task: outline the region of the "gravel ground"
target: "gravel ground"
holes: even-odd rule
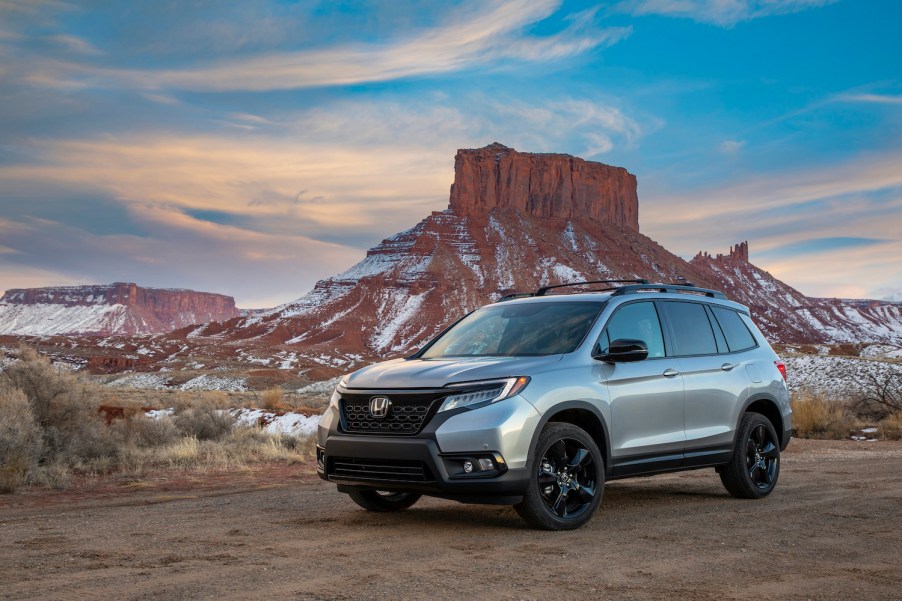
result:
[[[0,599],[464,599],[838,599],[901,599],[902,587],[902,443],[794,440],[783,460],[780,482],[774,494],[764,501],[738,501],[726,495],[712,469],[609,483],[601,509],[587,526],[575,532],[553,533],[528,530],[511,509],[424,499],[409,511],[391,515],[367,513],[311,475],[309,466],[272,466],[253,472],[141,482],[126,486],[110,482],[63,492],[30,490],[0,498]]]

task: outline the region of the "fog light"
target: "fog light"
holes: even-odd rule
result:
[[[492,460],[488,458],[482,458],[478,460],[480,470],[486,471],[495,469]]]
[[[468,460],[463,462],[463,468],[464,472],[469,474],[473,471],[474,467],[473,463]]]

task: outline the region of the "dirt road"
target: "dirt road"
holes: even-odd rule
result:
[[[526,529],[512,509],[425,499],[409,511],[390,515],[365,513],[324,483],[297,469],[280,468],[240,477],[223,476],[200,482],[69,492],[24,493],[0,498],[0,598],[21,599],[474,599],[866,599],[902,599],[902,443],[794,441],[784,458],[778,490],[765,501],[738,501],[727,496],[712,469],[608,484],[601,511],[582,530],[560,534]]]

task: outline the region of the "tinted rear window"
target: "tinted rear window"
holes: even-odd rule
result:
[[[757,343],[737,312],[730,310],[717,307],[712,307],[716,318],[722,329],[731,352],[746,350],[755,347]]]
[[[666,302],[664,303],[675,338],[676,355],[695,355],[716,354],[717,349],[713,332],[703,304],[683,302]]]

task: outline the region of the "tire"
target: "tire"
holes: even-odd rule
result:
[[[522,502],[514,506],[518,514],[533,527],[546,530],[572,530],[584,525],[592,516],[602,500],[604,485],[604,460],[599,448],[590,435],[580,428],[568,423],[550,423],[544,428],[536,444],[529,484]]]
[[[766,417],[757,413],[747,413],[742,416],[738,430],[732,460],[719,471],[722,483],[728,492],[734,497],[746,499],[760,499],[770,494],[776,485],[779,474],[780,452],[780,444],[774,427]]]
[[[420,494],[405,492],[400,492],[369,490],[361,490],[347,493],[354,503],[368,511],[379,512],[389,512],[403,510],[412,506],[421,498]]]

